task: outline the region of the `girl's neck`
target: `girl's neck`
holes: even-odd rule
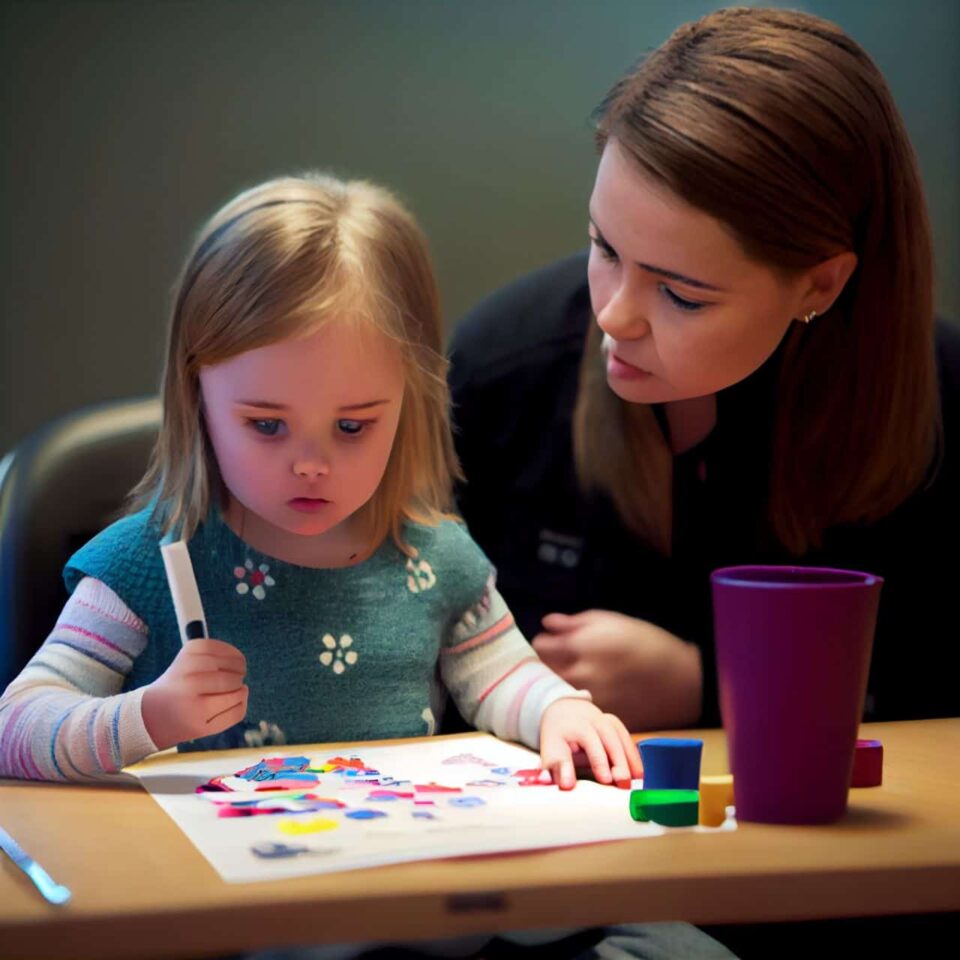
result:
[[[301,536],[284,531],[264,521],[256,514],[245,508],[232,497],[223,515],[224,520],[233,532],[250,547],[262,554],[293,565],[314,568],[339,568],[357,565],[373,554],[377,546],[364,537],[363,526],[353,515],[322,535],[314,536]]]
[[[694,448],[711,433],[717,423],[717,406],[715,393],[706,396],[665,403],[664,410],[669,431],[669,442],[672,453],[678,455]]]

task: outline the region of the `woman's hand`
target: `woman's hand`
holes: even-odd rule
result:
[[[629,789],[631,779],[642,776],[642,769],[637,749],[623,723],[615,716],[604,713],[589,701],[572,698],[563,698],[556,701],[545,710],[541,720],[540,735],[541,762],[544,769],[549,770],[555,783],[563,790],[572,789],[576,783],[572,749],[579,747],[585,753],[597,782],[608,784],[612,782]]]
[[[695,646],[648,622],[607,610],[589,610],[573,615],[553,613],[543,617],[544,631],[533,638],[532,643],[542,661],[573,686],[590,691],[594,702],[600,709],[618,715],[631,731],[679,728],[695,724],[701,715],[702,671],[699,651]]]
[[[165,672],[145,689],[141,703],[142,718],[148,733],[158,749],[164,749],[195,738],[222,732],[243,719],[247,710],[248,688],[243,682],[246,670],[245,657],[237,648],[223,641],[205,638],[188,641]]]

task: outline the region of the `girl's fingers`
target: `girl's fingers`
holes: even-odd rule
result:
[[[201,654],[224,658],[228,660],[236,659],[242,661],[244,657],[240,650],[231,644],[224,641],[212,638],[200,638],[190,641],[182,649],[181,654],[190,656]]]
[[[226,657],[199,652],[184,658],[179,666],[182,671],[182,676],[219,672],[236,675],[242,678],[246,671],[245,659],[240,654],[240,659],[233,657]]]
[[[597,728],[592,726],[586,730],[578,737],[578,741],[590,764],[591,769],[596,780],[601,783],[610,783],[612,779],[610,764],[608,760],[608,747]]]
[[[561,790],[572,789],[577,781],[570,747],[560,736],[541,740],[541,764],[544,769],[549,771],[553,780]]]
[[[235,692],[243,687],[244,674],[225,670],[216,669],[208,671],[198,672],[190,675],[189,688],[195,693],[202,696],[218,695],[224,693]]]
[[[218,732],[227,728],[245,717],[248,694],[248,688],[244,686],[237,690],[227,693],[215,694],[205,697],[203,704],[205,723],[212,728],[211,732]]]
[[[612,780],[619,786],[629,788],[632,770],[628,752],[629,736],[624,743],[624,736],[626,732],[619,720],[611,715],[605,715],[602,722],[598,727],[598,732],[610,764]]]
[[[638,747],[636,743],[621,721],[622,732],[621,737],[623,741],[630,772],[631,779],[638,779],[643,777],[643,769]]]

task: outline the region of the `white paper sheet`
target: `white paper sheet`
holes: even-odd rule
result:
[[[581,780],[573,791],[561,791],[555,786],[521,786],[511,771],[539,767],[539,757],[534,752],[489,736],[442,737],[422,743],[372,747],[362,743],[318,755],[297,747],[265,748],[261,754],[231,768],[227,758],[190,760],[130,770],[227,882],[252,882],[417,860],[486,854],[660,835],[668,829],[655,824],[634,822],[629,814],[629,791]],[[238,799],[240,794],[196,794],[196,788],[218,776],[228,776],[268,756],[308,756],[317,765],[334,756],[361,758],[365,765],[400,783],[368,783],[326,774],[311,792],[345,804],[339,809],[230,818],[219,817],[217,800]],[[432,793],[413,790],[415,786],[434,783],[463,789],[458,793]],[[253,851],[271,852],[275,843],[301,852],[294,855],[262,856]],[[413,798],[375,799],[375,791],[415,792]],[[352,819],[358,810],[374,810],[376,819]],[[281,794],[272,795],[279,805],[286,800]],[[309,832],[314,825],[324,827],[320,832]],[[263,798],[263,792],[243,796]]]

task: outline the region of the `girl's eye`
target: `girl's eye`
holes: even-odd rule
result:
[[[618,261],[618,256],[614,250],[607,242],[597,235],[589,234],[592,243],[597,249],[604,260],[614,262]]]
[[[678,295],[663,283],[658,286],[661,291],[673,305],[679,309],[686,311],[696,311],[707,305],[705,303],[686,299]]]
[[[249,419],[248,422],[252,428],[258,433],[263,436],[271,437],[276,436],[283,421],[276,419]]]
[[[357,436],[361,434],[367,426],[367,422],[357,420],[341,419],[337,421],[337,426],[341,433],[350,436]]]

